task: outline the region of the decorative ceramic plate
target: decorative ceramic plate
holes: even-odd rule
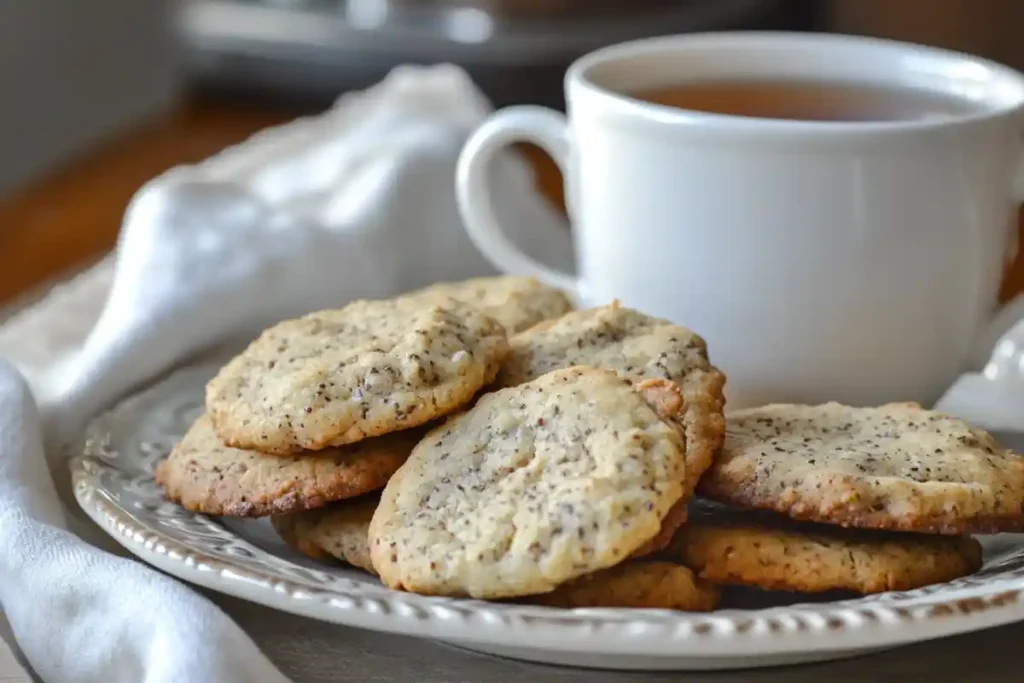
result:
[[[216,363],[182,370],[127,401],[91,424],[84,453],[71,463],[77,500],[89,516],[130,551],[162,570],[190,582],[285,611],[340,624],[437,639],[474,650],[542,662],[617,669],[705,669],[738,668],[830,659],[984,628],[1024,619],[1024,535],[984,537],[985,567],[974,576],[924,589],[859,598],[811,602],[807,597],[749,592],[735,594],[724,608],[708,614],[655,610],[605,609],[563,609],[422,596],[389,590],[359,570],[321,565],[287,550],[263,520],[228,520],[191,513],[163,500],[151,476],[153,464],[167,453],[202,409],[204,383],[218,368]]]

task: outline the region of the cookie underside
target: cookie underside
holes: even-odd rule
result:
[[[638,561],[634,560],[582,577],[547,594],[533,598],[531,602],[547,606],[569,608],[585,608],[590,607],[668,609],[687,611],[712,611],[718,604],[721,594],[721,587],[697,577],[689,568],[677,563],[662,561]]]
[[[422,434],[421,430],[402,432],[343,447],[287,456],[266,454],[229,447],[222,444],[213,429],[208,416],[202,415],[193,425],[167,458],[156,465],[155,478],[169,499],[192,511],[213,515],[253,517],[318,508],[334,501],[354,497],[381,488],[406,459]]]
[[[771,513],[726,512],[695,514],[673,540],[666,554],[692,568],[700,578],[716,583],[755,586],[763,589],[812,593],[836,590],[844,590],[867,594],[899,590],[909,590],[952,580],[978,571],[983,563],[981,545],[973,538],[871,530],[846,529],[817,523],[796,523]]]
[[[272,525],[287,543],[304,554],[319,560],[334,559],[375,574],[369,554],[368,530],[370,521],[379,501],[379,494],[369,494],[357,498],[340,502],[320,509],[288,515],[276,515],[271,518]]]

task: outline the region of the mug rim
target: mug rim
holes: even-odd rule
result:
[[[797,132],[819,134],[919,131],[1004,118],[1024,111],[1024,73],[995,61],[952,50],[895,40],[854,35],[784,31],[739,31],[705,32],[651,37],[614,44],[583,55],[570,65],[564,79],[567,104],[571,105],[574,89],[581,88],[594,100],[590,103],[631,118],[639,118],[670,125],[700,125],[706,128],[787,133]],[[978,110],[939,118],[924,117],[895,120],[837,121],[766,118],[707,112],[654,103],[597,83],[591,76],[596,68],[632,57],[643,57],[683,48],[722,50],[738,46],[767,49],[790,48],[816,48],[824,50],[860,49],[877,50],[879,54],[893,54],[898,51],[910,56],[964,65],[974,70],[983,69],[992,91],[999,85],[1015,89],[1012,102],[995,102],[996,95],[980,99]]]

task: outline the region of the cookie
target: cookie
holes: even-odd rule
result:
[[[718,602],[720,591],[717,585],[697,578],[690,569],[675,563],[660,561],[656,562],[627,562],[575,580],[531,601],[537,604],[560,607],[617,607],[658,608],[694,611],[711,611]],[[309,557],[320,560],[338,560],[375,574],[370,558],[368,538],[369,524],[379,502],[379,495],[371,494],[349,501],[344,501],[322,508],[294,514],[272,516],[271,521],[275,529],[287,543]]]
[[[756,512],[712,516],[694,515],[673,540],[668,553],[694,570],[700,578],[714,583],[756,586],[764,589],[814,593],[833,590],[848,590],[864,594],[911,589],[949,581],[978,571],[983,563],[981,545],[967,536],[946,536],[840,528],[823,524],[795,523]]]
[[[586,576],[564,585],[550,593],[532,598],[530,602],[552,607],[579,608],[593,607],[671,609],[689,611],[712,611],[717,606],[721,593],[719,586],[696,577],[690,569],[677,563],[662,561],[630,561]]]
[[[228,363],[207,386],[206,406],[218,434],[227,445],[274,453],[291,453],[353,443],[365,438],[416,426],[453,411],[470,401],[476,391],[493,379],[509,348],[505,334],[499,323],[466,305],[450,300],[430,305],[402,300],[357,301],[339,310],[322,311],[269,328],[241,354]]]
[[[987,434],[960,420],[910,404],[892,404],[874,408],[854,408],[833,403],[817,406],[773,405],[731,413],[728,432],[722,452],[700,483],[700,489],[706,497],[744,507],[772,510],[796,519],[857,527],[950,534],[983,533],[1024,529],[1024,458],[1002,448]]]
[[[320,507],[332,501],[353,497],[381,488],[406,459],[423,433],[421,429],[398,433],[365,441],[349,446],[289,456],[277,456],[224,446],[217,437],[207,416],[203,414],[193,425],[167,458],[156,465],[155,478],[169,499],[193,511],[212,515],[256,517],[277,513],[287,513]]]
[[[684,496],[672,507],[663,519],[658,533],[639,548],[633,552],[632,557],[639,558],[652,554],[664,549],[669,543],[678,529],[685,523],[688,517],[688,508],[689,496]]]
[[[496,381],[500,386],[514,386],[556,369],[576,365],[584,365],[612,370],[632,379],[660,378],[671,380],[681,387],[685,406],[680,423],[685,431],[688,479],[694,484],[710,464],[723,439],[725,428],[723,413],[725,376],[710,364],[704,339],[688,329],[613,303],[607,306],[572,312],[556,320],[542,323],[510,339],[511,351]]]
[[[369,494],[352,500],[347,500],[314,510],[285,515],[275,515],[270,519],[274,528],[288,544],[310,557],[321,560],[336,559],[375,574],[371,563],[367,537],[369,524],[379,501],[379,494]]]
[[[573,309],[572,304],[562,291],[543,284],[531,277],[514,276],[475,278],[460,282],[442,283],[413,292],[404,296],[428,301],[440,298],[450,298],[472,306],[501,323],[509,335],[529,328],[542,321],[558,317]]]
[[[373,565],[387,586],[424,594],[501,598],[545,593],[576,578],[619,563],[659,532],[662,520],[683,494],[685,483],[684,444],[680,432],[657,411],[664,408],[665,387],[636,391],[629,381],[610,371],[576,367],[547,374],[529,383],[483,395],[473,407],[430,432],[387,485],[371,523],[369,536]]]

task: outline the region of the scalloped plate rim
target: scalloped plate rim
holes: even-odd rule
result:
[[[913,591],[827,603],[806,603],[755,610],[731,609],[705,614],[653,610],[585,609],[565,610],[535,606],[498,604],[481,601],[419,596],[354,582],[348,592],[325,588],[266,569],[242,566],[230,557],[219,556],[155,527],[118,504],[118,496],[101,481],[103,473],[124,473],[101,456],[113,436],[112,423],[133,411],[158,411],[184,392],[172,389],[192,375],[210,375],[217,365],[207,362],[187,366],[149,385],[90,423],[83,453],[70,461],[75,498],[89,517],[131,553],[169,574],[210,589],[284,611],[329,622],[386,632],[446,640],[467,648],[496,653],[515,651],[520,658],[588,666],[587,656],[653,658],[648,668],[707,668],[712,659],[729,658],[713,668],[748,668],[767,658],[774,664],[845,656],[973,631],[1024,620],[1024,568],[993,574],[972,585],[949,584],[919,596]],[[220,529],[226,540],[241,541],[257,561],[285,566],[292,563],[252,544],[210,518],[180,510],[181,518]],[[340,571],[326,566],[320,573],[333,575]]]

